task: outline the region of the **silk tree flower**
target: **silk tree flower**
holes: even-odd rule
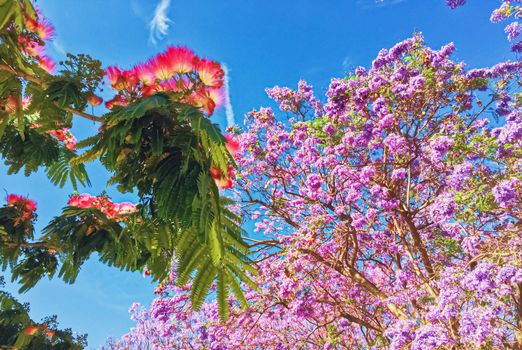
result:
[[[97,197],[93,196],[89,194],[80,194],[82,195],[77,195],[71,196],[68,202],[68,205],[75,207],[81,208],[86,209],[84,208],[89,208],[93,206],[93,201],[95,201]]]
[[[175,47],[169,46],[165,52],[157,56],[157,64],[156,69],[164,70],[169,71],[171,76],[175,73],[189,73],[195,69],[196,61],[196,55],[192,50],[185,47]],[[157,76],[161,78],[159,74]]]
[[[133,69],[134,73],[138,80],[142,82],[145,86],[149,86],[154,84],[157,78],[151,66],[145,63],[144,63],[136,65]]]
[[[56,62],[50,57],[46,55],[40,55],[42,56],[38,56],[38,63],[41,68],[44,69],[47,73],[52,74],[54,73],[55,65],[56,67]]]
[[[214,61],[206,59],[201,59],[197,61],[195,69],[197,69],[198,75],[203,83],[207,86],[212,87],[219,88],[223,86],[224,71],[222,69],[220,64]]]
[[[213,114],[214,110],[218,107],[225,105],[225,95],[223,90],[218,88],[212,88],[206,89],[201,87],[192,94],[185,99],[185,102],[192,104],[196,107],[201,108],[206,111],[209,116]]]
[[[34,217],[34,213],[37,208],[36,202],[25,197],[19,195],[13,194],[9,194],[7,197],[7,206],[16,208],[20,210],[21,216],[23,220],[29,220]]]
[[[101,104],[103,100],[102,98],[93,94],[94,95],[90,95],[87,99],[87,101],[92,107],[97,106]]]
[[[69,206],[83,209],[87,209],[91,208],[100,210],[104,214],[106,215],[108,219],[119,221],[123,221],[125,217],[136,212],[137,212],[137,206],[129,202],[113,203],[107,196],[94,196],[85,193],[83,194],[71,196],[68,202]]]
[[[33,336],[39,331],[40,327],[37,325],[30,325],[25,328],[24,329],[24,334],[31,336]]]
[[[235,137],[231,135],[224,135],[224,136],[226,140],[225,145],[227,149],[234,158],[237,158],[240,154],[240,145],[237,139],[233,138]]]
[[[115,66],[111,66],[106,69],[106,74],[111,84],[111,85],[114,89],[121,90],[125,88],[125,84],[121,70],[117,67]]]
[[[40,16],[36,20],[32,18],[25,18],[24,23],[26,29],[37,34],[40,39],[45,41],[53,38],[54,32],[54,28],[44,17]]]
[[[136,212],[137,210],[137,206],[129,202],[123,202],[121,203],[116,203],[114,204],[114,208],[115,212],[119,215],[128,215]]]
[[[28,36],[24,35],[19,35],[18,38],[18,44],[19,44],[22,51],[29,56],[36,57],[43,55],[45,48],[44,46],[37,42],[32,40]]]
[[[61,129],[51,130],[47,132],[49,134],[57,138],[59,142],[60,141],[63,142],[66,147],[71,151],[76,153],[75,145],[76,147],[77,140],[68,128],[63,128]]]
[[[219,168],[212,166],[211,166],[209,170],[211,176],[214,180],[219,189],[229,189],[233,187],[233,183],[232,179],[233,173],[233,168],[229,165],[228,171],[224,174]]]

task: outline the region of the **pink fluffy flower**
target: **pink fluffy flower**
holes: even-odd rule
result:
[[[93,203],[97,198],[97,197],[87,194],[83,193],[85,194],[76,195],[72,196],[67,203],[71,206],[80,208],[84,209],[93,207]]]
[[[43,56],[38,56],[38,62],[41,68],[43,68],[47,73],[52,74],[54,73],[54,68],[55,70],[56,63],[53,59],[46,55],[41,55]]]
[[[223,81],[224,73],[219,63],[217,62],[206,59],[198,60],[196,67],[198,72],[198,75],[202,83],[206,85],[206,86],[219,88],[223,85]]]
[[[45,41],[53,38],[54,32],[54,28],[45,18],[41,17],[37,20],[30,18],[25,18],[25,25],[26,29],[37,34],[39,38]]]
[[[231,135],[224,135],[226,141],[225,145],[228,150],[233,157],[235,158],[239,155],[239,151],[240,147],[239,142]]]
[[[37,207],[36,202],[27,198],[26,197],[14,194],[9,194],[7,198],[7,205],[11,207],[16,207],[21,211],[23,219],[28,220],[32,217]]]
[[[136,212],[137,210],[137,206],[129,202],[123,202],[121,203],[116,203],[115,206],[115,210],[118,214],[119,215],[128,215]]]

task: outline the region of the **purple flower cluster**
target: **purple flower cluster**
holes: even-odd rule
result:
[[[508,207],[517,203],[520,199],[520,191],[516,188],[520,186],[521,181],[515,177],[511,179],[505,180],[501,182],[492,189],[493,194],[498,204],[502,207]]]
[[[520,34],[522,30],[522,27],[518,21],[516,22],[514,22],[505,27],[505,31],[507,35],[508,40],[511,41],[515,40]]]
[[[228,300],[232,309],[228,322],[219,321],[216,301],[208,300],[198,312],[191,309],[189,289],[175,286],[175,276],[161,288],[163,295],[152,303],[149,310],[137,307],[132,308],[136,327],[117,344],[116,349],[132,348],[227,349],[335,349],[339,343],[347,348],[396,349],[500,348],[517,340],[507,325],[517,323],[516,287],[522,280],[520,222],[521,185],[522,113],[517,107],[518,72],[522,66],[520,62],[504,62],[493,67],[466,72],[463,64],[451,61],[452,43],[434,51],[424,45],[419,35],[380,52],[369,69],[359,67],[345,79],[332,79],[322,108],[308,83],[300,81],[296,90],[278,87],[266,90],[286,113],[281,119],[268,107],[248,113],[244,132],[237,137],[243,156],[238,159],[236,196],[243,205],[238,213],[253,220],[258,275],[251,276],[259,288],[243,285],[249,307],[242,309],[232,292]],[[477,102],[478,90],[490,87],[502,116],[491,131],[482,103]],[[501,80],[513,90],[502,88]]]
[[[454,9],[460,6],[463,6],[466,2],[466,0],[446,0],[446,4],[452,9]]]

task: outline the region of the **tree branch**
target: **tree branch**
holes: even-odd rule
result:
[[[45,89],[48,87],[48,84],[44,81],[36,77],[26,73],[18,71],[11,67],[5,64],[0,64],[0,71],[5,71],[10,73],[23,79],[34,83],[40,86]],[[103,122],[103,118],[99,117],[68,107],[63,107],[57,106],[63,109],[78,116],[94,121],[99,122]]]
[[[312,250],[308,249],[299,249],[299,251],[313,257],[316,261],[321,263],[335,270],[344,276],[348,277],[363,287],[367,291],[371,294],[383,300],[387,300],[388,296],[383,292],[374,284],[353,267],[348,267],[345,269],[341,266],[328,261],[316,252]],[[392,303],[387,303],[387,308],[397,317],[401,319],[406,319],[407,315],[400,309]]]
[[[2,242],[2,246],[3,245],[9,248],[16,248],[20,247],[25,248],[37,248],[46,247],[47,242],[24,243],[6,242]]]

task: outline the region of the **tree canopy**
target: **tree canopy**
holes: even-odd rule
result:
[[[40,232],[35,232],[36,202],[12,193],[0,210],[0,259],[3,269],[9,268],[13,281],[20,283],[22,292],[32,288],[41,278],[57,276],[70,284],[74,282],[84,262],[94,254],[106,264],[130,271],[146,271],[158,282],[165,280],[173,267],[178,271],[180,285],[193,278],[191,297],[195,308],[202,304],[214,280],[219,286],[216,297],[220,300],[220,318],[226,319],[228,312],[227,298],[230,288],[239,299],[245,299],[239,283],[253,284],[244,271],[257,272],[248,259],[249,249],[243,238],[241,219],[228,208],[232,201],[219,190],[229,188],[234,166],[234,135],[223,135],[218,126],[209,120],[216,107],[223,104],[223,71],[219,63],[199,56],[186,47],[172,47],[143,63],[128,69],[112,66],[102,70],[102,63],[87,54],[71,55],[57,65],[45,52],[46,44],[53,39],[53,27],[29,0],[20,1],[6,0],[0,2],[0,154],[11,175],[21,172],[27,176],[43,168],[51,183],[61,188],[68,182],[74,189],[91,184],[84,163],[99,161],[112,176],[108,183],[122,192],[135,193],[139,199],[138,203],[114,203],[104,192],[97,195],[74,193],[59,214]],[[78,117],[100,123],[98,133],[84,140],[76,140],[70,129]],[[99,117],[86,112],[88,105],[101,105],[102,99],[96,94],[101,88],[106,74],[115,97],[105,103],[108,111]]]
[[[421,33],[380,51],[368,67],[357,67],[345,76],[332,79],[324,98],[316,96],[308,82],[300,80],[296,89],[276,86],[265,91],[279,108],[261,107],[247,114],[245,128],[233,127],[225,135],[209,117],[224,103],[224,72],[219,63],[199,56],[189,48],[171,46],[159,54],[128,69],[118,66],[105,67],[89,54],[71,55],[57,64],[44,52],[53,35],[53,27],[29,0],[0,0],[0,154],[10,174],[30,175],[41,168],[55,187],[70,184],[75,190],[61,211],[40,232],[35,229],[38,207],[46,205],[12,192],[0,208],[0,263],[25,292],[46,276],[73,284],[85,262],[94,255],[104,263],[123,270],[144,272],[158,282],[157,297],[148,309],[135,303],[130,310],[137,325],[121,338],[106,343],[109,349],[522,349],[522,140],[521,60],[506,61],[487,68],[469,69],[453,57],[454,45],[450,43],[436,50],[427,46]],[[28,316],[28,308],[6,292],[0,292],[0,345],[25,349],[86,347],[86,338],[58,328],[55,316],[36,322]],[[79,189],[90,186],[87,162],[99,162],[111,176],[107,183],[122,193],[134,193],[139,202],[115,202],[104,192],[80,193]],[[494,23],[522,14],[518,1],[504,1],[490,16]],[[70,130],[79,117],[99,124],[98,133],[78,141]],[[517,20],[504,28],[514,53],[522,51],[521,27]],[[88,113],[88,107],[102,104],[100,94],[105,78],[113,92],[103,115]],[[246,222],[252,223],[257,239],[245,235]],[[465,4],[464,0],[446,0],[452,10]]]

